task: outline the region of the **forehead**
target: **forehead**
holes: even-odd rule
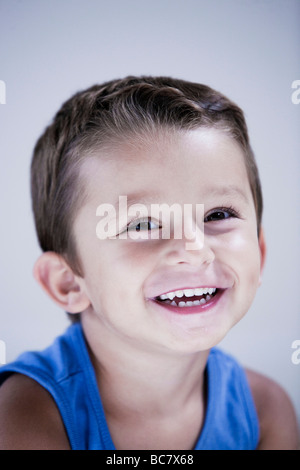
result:
[[[89,195],[89,200],[98,197],[99,202],[109,202],[113,204],[120,195],[127,195],[129,202],[159,202],[173,202],[188,203],[196,201],[204,203],[208,195],[241,195],[246,199],[251,195],[243,152],[239,145],[224,132],[216,129],[199,129],[190,131],[159,132],[139,138],[124,139],[111,147],[96,152],[93,158],[87,159],[83,165],[82,172]]]

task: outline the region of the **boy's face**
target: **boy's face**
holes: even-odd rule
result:
[[[236,322],[240,320],[250,307],[259,284],[263,255],[257,235],[256,215],[242,151],[235,141],[217,129],[200,129],[193,131],[169,134],[165,133],[143,144],[126,144],[86,162],[83,171],[89,187],[89,198],[76,217],[74,231],[78,254],[82,266],[84,288],[90,300],[90,306],[82,315],[83,326],[113,348],[125,343],[139,349],[160,351],[193,352],[209,349],[220,341]],[[195,228],[195,208],[203,204],[204,212],[193,240],[183,235],[192,232],[187,229],[180,238],[172,236],[175,226],[170,231],[171,237],[161,237],[162,228],[169,220],[152,217],[151,204],[166,204],[170,207],[176,203],[182,207],[184,225]],[[110,231],[105,239],[99,239],[95,233],[99,219],[96,215],[97,207],[103,203],[112,204],[116,213],[116,220],[111,220]],[[134,204],[142,204],[142,213],[128,217],[124,206],[118,213],[119,196],[127,197],[127,209]],[[194,209],[184,212],[185,203]],[[189,250],[187,243],[193,241],[193,247]],[[111,232],[111,227],[116,227],[116,233]]]

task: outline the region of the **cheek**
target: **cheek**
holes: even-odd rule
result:
[[[88,268],[85,273],[86,286],[92,303],[95,309],[100,310],[109,306],[115,306],[138,300],[142,292],[142,283],[153,267],[155,257],[152,249],[147,243],[132,243],[125,241],[127,243],[126,248],[121,240],[111,240],[96,249],[86,260],[86,265]]]
[[[113,252],[114,265],[115,265],[118,271],[118,275],[122,278],[125,276],[128,282],[132,276],[136,281],[139,279],[141,284],[145,278],[155,267],[161,258],[162,249],[160,240],[157,240],[134,242],[125,239],[124,245],[120,243]]]
[[[254,287],[256,289],[258,286],[260,275],[260,256],[258,240],[255,232],[251,233],[241,231],[241,232],[228,234],[224,236],[223,243],[219,246],[218,251],[220,258],[232,269],[239,284],[246,283],[248,288]]]

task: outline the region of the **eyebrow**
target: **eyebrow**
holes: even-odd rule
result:
[[[161,198],[160,198],[152,193],[154,192],[150,192],[142,191],[144,192],[140,192],[129,194],[120,195],[116,200],[114,204],[114,206],[118,208],[119,206],[119,200],[120,196],[125,196],[127,199],[127,203],[128,207],[134,204],[141,204],[148,205],[152,203],[161,203]]]
[[[249,203],[249,199],[247,195],[243,189],[238,186],[234,185],[229,185],[227,186],[214,186],[207,189],[207,194],[211,195],[209,196],[242,198],[245,203]],[[142,191],[129,194],[122,195],[127,197],[127,205],[128,207],[135,204],[143,204],[146,206],[152,203],[156,203],[163,204],[162,198],[148,191]],[[119,209],[119,200],[121,194],[115,202],[113,206]]]
[[[231,197],[238,197],[242,198],[247,204],[249,201],[249,199],[247,195],[243,189],[238,186],[234,185],[227,185],[229,186],[224,186],[220,187],[216,186],[209,189],[209,194],[214,196]]]

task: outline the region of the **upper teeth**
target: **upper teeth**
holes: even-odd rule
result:
[[[216,288],[206,287],[202,288],[188,289],[174,291],[163,294],[159,296],[159,299],[164,300],[168,299],[172,300],[176,297],[180,298],[184,296],[187,297],[200,296],[208,294],[210,295],[216,291]]]

